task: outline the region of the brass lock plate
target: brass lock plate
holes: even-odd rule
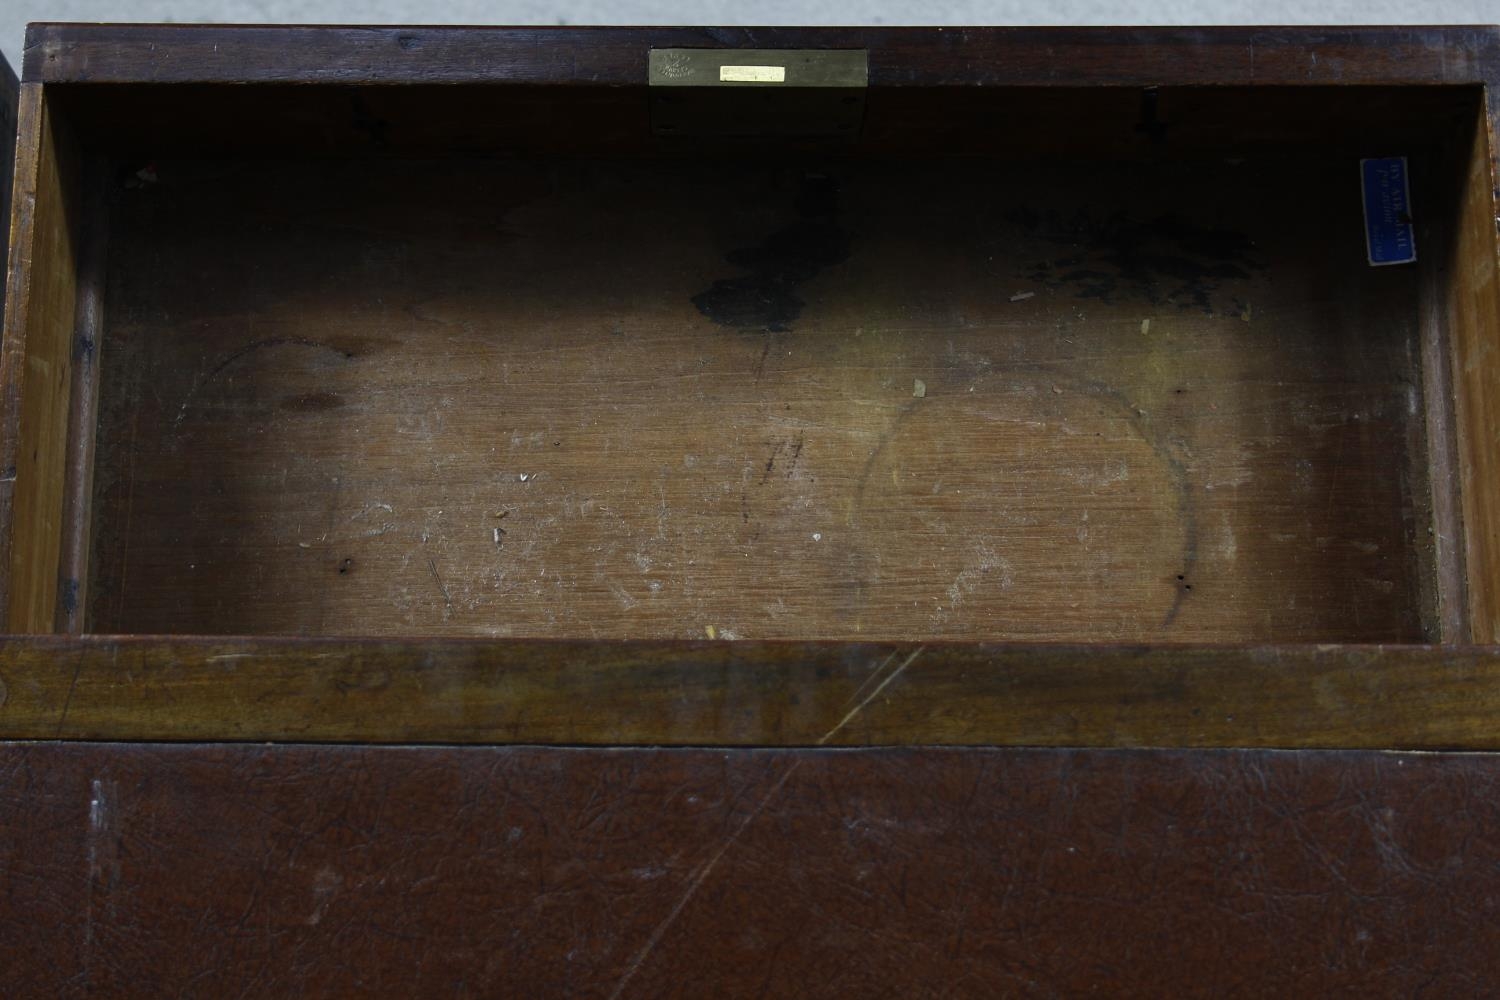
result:
[[[790,136],[856,139],[863,123],[868,74],[868,53],[864,50],[675,49],[652,49],[648,56],[652,131],[659,136]]]

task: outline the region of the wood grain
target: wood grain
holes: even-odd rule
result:
[[[10,235],[11,204],[14,176],[19,84],[14,71],[4,57],[0,55],[0,273],[6,273]],[[8,281],[0,279],[0,316],[4,315]]]
[[[1195,28],[1122,30],[1115,28],[635,28],[251,27],[36,24],[28,28],[23,75],[26,80],[53,83],[311,82],[346,85],[480,82],[569,86],[631,86],[645,83],[649,48],[868,48],[871,87],[1049,85],[1061,79],[1078,86],[1373,84],[1482,84],[1498,48],[1494,28]]]
[[[112,236],[98,458],[92,632],[653,637],[1252,641],[1420,641],[1429,633],[1418,568],[1429,557],[1420,435],[1416,278],[1411,270],[1366,268],[1347,160],[1125,165],[1102,178],[1093,163],[736,163],[316,161],[159,162],[159,182],[124,193]]]
[[[360,641],[60,638],[0,642],[0,739],[328,741],[617,745],[1008,745],[1218,747],[1222,746],[1500,749],[1500,650],[1420,647],[1251,647],[988,646],[970,644],[686,643],[502,641]]]
[[[1491,996],[1500,990],[1500,761],[1492,755],[1019,751],[715,751],[28,745],[0,746],[0,918],[7,931],[0,991],[11,997],[140,996],[508,996],[581,998],[1051,996]]]
[[[75,164],[70,139],[54,119],[41,85],[22,86],[11,262],[5,320],[5,340],[0,354],[0,490],[0,578],[0,600],[8,609],[8,629],[20,632],[45,632],[53,630],[62,528],[62,501],[74,337],[76,209],[71,204]]]
[[[1472,172],[1470,161],[1475,127],[1482,127],[1484,112],[1482,96],[1474,95],[1466,127],[1456,128],[1431,156],[1418,161],[1413,182],[1414,196],[1423,206],[1416,236],[1422,248],[1417,265],[1424,413],[1420,432],[1425,440],[1413,447],[1424,451],[1431,491],[1430,526],[1432,561],[1429,567],[1440,641],[1452,643],[1473,643],[1468,586],[1467,554],[1462,509],[1462,482],[1456,423],[1458,406],[1454,386],[1454,345],[1456,324],[1473,321],[1463,317],[1461,279],[1464,270],[1458,234],[1463,224],[1461,208]]]
[[[1500,641],[1500,269],[1497,265],[1497,223],[1492,138],[1495,109],[1492,89],[1490,113],[1475,123],[1467,166],[1451,281],[1456,427],[1459,452],[1458,468],[1467,551],[1468,591],[1474,641],[1489,643]]]
[[[73,324],[72,370],[67,419],[68,436],[61,506],[61,529],[55,627],[57,631],[76,634],[83,631],[86,618],[90,552],[92,547],[92,506],[99,395],[105,283],[105,262],[110,198],[115,185],[106,161],[95,159],[80,170],[78,201],[81,205],[76,270],[76,304]]]

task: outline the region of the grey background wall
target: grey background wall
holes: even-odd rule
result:
[[[77,0],[0,0],[0,51],[18,70],[25,24],[31,21],[133,21],[257,23],[660,24],[1017,24],[1146,24],[1273,24],[1500,23],[1500,0],[1239,0],[1000,0],[920,4],[911,0],[585,0],[452,0],[444,5],[415,0]]]

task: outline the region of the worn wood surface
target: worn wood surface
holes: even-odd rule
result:
[[[71,203],[76,162],[71,139],[52,114],[41,85],[21,87],[15,206],[3,345],[0,349],[0,527],[0,605],[7,607],[10,631],[47,632],[53,629],[62,529],[62,500],[68,426],[76,294],[76,207]]]
[[[1499,48],[1495,28],[1183,28],[1173,29],[1063,28],[633,28],[253,27],[37,24],[28,29],[23,74],[26,80],[60,83],[316,82],[341,84],[494,82],[582,86],[630,86],[645,82],[650,47],[868,48],[871,87],[1052,85],[1062,79],[1076,85],[1474,84],[1484,82]]]
[[[1500,749],[1500,650],[1381,647],[1140,648],[1109,646],[988,646],[967,644],[625,643],[494,641],[333,641],[71,638],[6,640],[0,647],[0,739],[335,741],[632,745],[963,745],[1356,747]]]
[[[1473,636],[1479,642],[1500,642],[1500,335],[1500,267],[1497,263],[1497,229],[1492,115],[1477,124],[1467,165],[1467,181],[1457,227],[1452,282],[1452,331],[1458,464],[1468,564],[1468,589]]]
[[[1401,755],[1364,753],[983,751],[720,751],[28,745],[0,746],[0,908],[6,930],[0,987],[7,996],[478,996],[579,997],[1410,996],[1479,997],[1500,992],[1500,761],[1489,755]]]
[[[1417,266],[1421,353],[1420,364],[1424,410],[1421,429],[1432,498],[1429,530],[1432,543],[1431,580],[1439,640],[1452,643],[1473,642],[1458,440],[1454,345],[1460,324],[1475,325],[1476,318],[1469,316],[1460,238],[1468,185],[1474,180],[1471,159],[1477,131],[1486,127],[1483,97],[1475,94],[1466,125],[1450,128],[1447,139],[1417,162],[1412,196],[1423,205],[1416,232],[1421,250]]]
[[[67,421],[68,436],[61,506],[62,535],[59,553],[55,628],[58,632],[78,634],[84,630],[87,608],[88,561],[92,543],[92,507],[101,359],[106,254],[109,205],[114,183],[107,161],[93,160],[80,170],[78,201],[80,205],[75,313],[73,323],[72,373]]]
[[[13,189],[19,93],[19,84],[14,71],[4,57],[0,55],[0,275],[7,272],[7,254],[10,236],[11,202]],[[4,315],[8,281],[0,278],[0,316]]]
[[[1365,266],[1360,215],[1345,159],[1124,165],[1102,176],[1094,163],[855,162],[652,164],[621,162],[158,162],[156,182],[122,192],[111,236],[89,630],[101,632],[660,637],[1293,641],[1422,641],[1432,624],[1419,585],[1427,545],[1415,273]]]

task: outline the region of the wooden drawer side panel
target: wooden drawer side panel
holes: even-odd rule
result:
[[[1491,87],[1488,94],[1489,113],[1476,129],[1459,220],[1451,288],[1455,403],[1463,518],[1467,550],[1467,580],[1473,641],[1490,644],[1500,639],[1500,272],[1497,268],[1497,225],[1493,162],[1493,124],[1498,98]]]
[[[47,632],[53,629],[62,527],[62,504],[74,341],[72,333],[76,300],[74,213],[67,204],[72,165],[42,86],[24,85],[21,94],[11,253],[5,323],[6,336],[0,365],[0,535],[0,606],[8,608],[8,629],[18,632]]]

